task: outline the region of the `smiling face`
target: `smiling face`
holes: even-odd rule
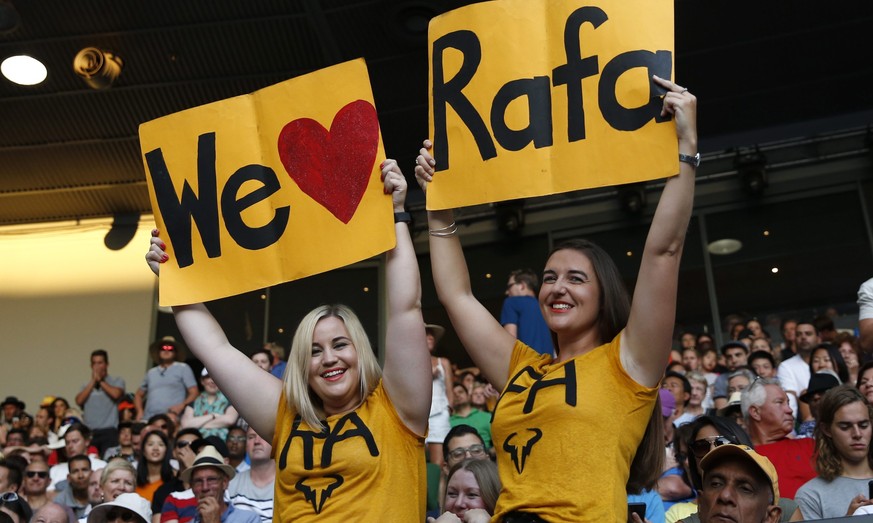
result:
[[[143,444],[143,456],[145,460],[151,463],[160,463],[164,460],[167,450],[167,448],[160,436],[154,433],[150,433],[147,437]]]
[[[50,482],[49,477],[49,466],[43,461],[33,461],[25,468],[24,486],[24,494],[29,495],[41,495],[45,493]]]
[[[114,501],[121,493],[131,493],[135,491],[135,475],[128,470],[122,469],[118,469],[110,472],[102,486],[106,501]]]
[[[330,415],[350,411],[362,402],[360,369],[358,355],[343,321],[339,317],[323,317],[316,325],[313,334],[308,382],[310,388],[321,400],[326,414]]]
[[[473,509],[486,509],[485,504],[481,496],[479,486],[473,473],[465,469],[459,469],[452,476],[448,482],[446,487],[445,504],[445,510],[454,514],[461,519],[467,511]]]
[[[539,300],[544,319],[551,330],[559,335],[566,334],[572,335],[593,331],[599,341],[598,323],[601,294],[593,264],[585,254],[572,249],[563,249],[552,254],[547,263],[543,275],[543,282],[539,294]]]

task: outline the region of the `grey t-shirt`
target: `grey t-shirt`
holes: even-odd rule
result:
[[[93,430],[112,428],[116,428],[119,422],[117,404],[101,387],[95,386],[85,402],[84,407],[84,421],[87,426]],[[105,381],[111,386],[116,387],[125,388],[125,381],[121,378],[106,375]],[[80,392],[86,388],[89,383],[86,383],[80,388]]]
[[[845,516],[852,500],[859,494],[868,495],[868,484],[872,478],[856,479],[840,476],[829,482],[817,476],[799,488],[795,495],[795,500],[799,506],[804,520],[840,517]]]
[[[252,482],[249,469],[236,475],[231,481],[227,490],[233,504],[238,509],[251,511],[257,513],[261,519],[261,523],[271,523],[273,515],[274,481],[263,487],[258,487]]]
[[[148,419],[154,415],[166,413],[170,407],[183,402],[187,395],[187,389],[197,385],[191,368],[185,363],[175,362],[165,369],[159,366],[154,367],[148,371],[140,387],[146,391],[146,401],[144,418]]]

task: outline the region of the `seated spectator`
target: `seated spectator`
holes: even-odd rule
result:
[[[736,392],[742,392],[747,389],[756,378],[755,374],[751,371],[744,367],[743,368],[739,368],[728,374],[728,386],[727,391],[729,396]]]
[[[232,504],[227,502],[225,494],[230,481],[235,475],[234,468],[224,463],[221,455],[213,446],[206,446],[198,453],[192,466],[181,473],[181,479],[190,484],[197,500],[197,514],[196,521],[221,521],[225,523],[260,523],[261,519],[256,513],[236,509]]]
[[[693,420],[696,416],[694,414],[688,413],[685,410],[689,403],[691,394],[691,384],[687,378],[682,374],[668,370],[662,380],[661,387],[668,390],[673,394],[675,403],[675,416],[673,422],[674,426],[678,427]]]
[[[250,359],[259,367],[267,372],[270,372],[271,366],[272,355],[269,351],[265,349],[255,351],[252,355],[251,353]]]
[[[682,353],[682,363],[685,368],[686,372],[691,372],[700,370],[700,360],[697,351],[694,346],[683,348]]]
[[[75,515],[69,508],[53,502],[48,502],[40,508],[35,511],[30,523],[70,523],[75,521]]]
[[[489,404],[489,401],[496,395],[500,395],[489,384],[485,383],[475,382],[470,398],[472,406],[475,408],[488,413],[492,412],[492,408]]]
[[[230,465],[234,467],[237,473],[247,470],[250,466],[246,461],[246,444],[247,438],[245,429],[238,426],[234,426],[229,429],[227,437],[225,441],[227,452],[228,461]]]
[[[700,462],[703,473],[702,488],[699,500],[699,519],[701,523],[714,523],[718,521],[729,521],[759,523],[774,523],[779,522],[783,512],[778,504],[780,496],[780,483],[776,470],[768,459],[747,446],[729,444],[715,448]]]
[[[133,422],[129,421],[124,421],[119,423],[118,428],[118,441],[119,445],[107,449],[103,457],[107,462],[112,458],[117,457],[121,457],[132,463],[136,461],[136,454],[133,442]]]
[[[64,442],[64,449],[65,455],[69,457],[74,456],[85,455],[90,459],[91,463],[89,470],[104,468],[107,464],[97,456],[97,449],[91,445],[91,432],[89,428],[83,424],[79,423],[72,423],[74,424],[64,426],[59,434]],[[70,471],[67,463],[59,463],[51,467],[50,471],[51,483],[48,489],[51,491],[55,490],[58,483],[66,479]]]
[[[837,348],[845,363],[849,374],[849,379],[844,383],[849,383],[853,384],[857,382],[861,362],[864,360],[857,338],[849,333],[842,332],[838,334],[834,344]]]
[[[454,427],[462,424],[469,425],[475,428],[483,440],[487,449],[492,448],[491,431],[491,415],[473,407],[471,403],[471,395],[463,384],[457,382],[453,388],[453,398],[452,413],[450,417],[450,426]]]
[[[60,436],[59,432],[61,427],[64,423],[64,418],[68,409],[70,408],[69,402],[64,397],[57,397],[52,401],[52,406],[54,417],[54,425],[51,429]]]
[[[134,493],[124,493],[119,496],[112,502],[105,503],[95,508],[87,518],[87,523],[117,523],[118,521],[140,523],[151,523],[152,519],[152,514],[147,500]]]
[[[101,488],[101,478],[103,469],[98,470],[92,470],[92,471],[89,477],[88,488],[88,505],[86,509],[86,517],[93,508],[105,501],[105,498]]]
[[[688,449],[684,442],[687,442],[692,422],[683,424],[675,429],[670,443],[667,447],[669,453],[665,462],[665,471],[657,481],[656,490],[659,494],[663,503],[664,510],[670,510],[672,506],[694,500],[694,492],[691,485],[686,466],[687,454]]]
[[[158,509],[153,502],[153,513],[160,516],[160,523],[187,523],[195,517],[197,501],[189,484],[182,480],[180,473],[175,482],[163,485],[155,494],[155,501],[162,500],[162,504]],[[200,433],[195,429],[183,429],[177,437],[173,454],[179,465],[180,472],[192,466],[198,451],[208,444],[213,444],[221,455],[225,463],[227,462],[226,452],[228,447],[212,435],[209,442],[200,437]]]
[[[808,405],[812,419],[801,423],[797,430],[798,437],[813,437],[814,430],[819,414],[819,404],[822,397],[826,391],[840,385],[840,380],[830,370],[823,370],[813,374],[805,392],[799,397],[800,401]]]
[[[148,419],[146,425],[143,430],[147,432],[155,429],[160,431],[169,438],[173,438],[175,436],[177,424],[169,414],[164,413],[154,415]]]
[[[9,491],[0,494],[0,513],[8,515],[13,523],[28,523],[32,516],[32,511],[27,502],[13,491]]]
[[[42,460],[35,460],[28,464],[24,472],[24,477],[22,486],[19,492],[26,500],[33,510],[37,510],[51,501],[47,493],[47,489],[49,484],[49,468],[46,462]]]
[[[859,370],[858,378],[856,383],[856,387],[865,397],[873,405],[873,360],[864,364]]]
[[[496,465],[489,460],[466,459],[452,466],[448,474],[446,492],[443,501],[443,509],[445,513],[438,518],[428,518],[428,522],[435,523],[451,523],[463,521],[467,523],[489,523],[501,488]]]
[[[55,495],[53,501],[72,509],[78,519],[86,516],[89,505],[88,488],[90,478],[92,470],[91,461],[88,456],[81,454],[73,456],[66,465],[68,465],[68,474],[66,480],[66,487]]]
[[[698,371],[690,371],[685,376],[691,385],[691,391],[688,404],[685,408],[685,412],[691,415],[695,418],[705,413],[706,409],[710,408],[712,402],[708,395],[708,382],[704,374]]]
[[[170,463],[169,438],[160,430],[153,430],[142,439],[141,452],[142,457],[137,466],[136,493],[143,497],[151,502],[157,489],[164,483],[174,480],[174,472]]]
[[[758,376],[764,378],[775,378],[777,365],[774,357],[771,353],[764,351],[756,351],[751,353],[748,359],[748,367]]]
[[[217,385],[209,374],[207,369],[203,368],[200,381],[204,391],[196,398],[192,404],[185,407],[181,420],[181,428],[198,428],[204,437],[214,435],[223,439],[227,438],[228,428],[236,423],[239,416],[235,408],[231,406],[229,400],[219,389]]]
[[[815,436],[818,451],[815,463],[817,476],[802,486],[797,492],[795,498],[799,505],[803,518],[807,520],[847,516],[852,516],[859,507],[873,504],[867,497],[869,490],[868,484],[873,477],[873,456],[870,445],[873,434],[873,409],[858,390],[849,385],[841,385],[831,389],[824,394],[819,405],[819,423],[816,427]]]
[[[275,476],[276,472],[276,462],[271,458],[272,450],[271,444],[259,436],[250,425],[247,434],[246,452],[250,459],[251,468],[237,474],[230,482],[228,489],[228,494],[234,506],[240,509],[254,512],[259,515],[262,523],[272,523]]]
[[[28,439],[29,439],[27,431],[21,428],[13,428],[7,432],[6,439],[6,447],[3,452],[8,452],[6,449],[17,447],[26,447],[29,443]]]
[[[840,379],[841,383],[846,383],[849,379],[849,373],[846,364],[837,348],[829,344],[821,344],[814,348],[811,354],[809,363],[810,371],[810,375],[823,370],[828,370],[834,373]]]
[[[778,472],[782,489],[786,497],[793,498],[797,489],[816,475],[811,462],[816,443],[810,438],[791,439],[790,435],[794,427],[794,419],[787,395],[776,380],[762,378],[755,381],[742,395],[742,411],[747,431],[758,453],[770,459]]]
[[[723,372],[717,379],[714,385],[713,396],[715,408],[721,408],[726,405],[729,397],[727,381],[730,373],[742,367],[746,367],[749,350],[745,344],[736,341],[732,341],[725,344],[721,349],[722,354],[724,355],[727,372]]]
[[[15,462],[4,458],[0,458],[0,493],[11,491],[17,492],[19,490],[22,483],[22,476],[23,472],[21,467]]]
[[[117,457],[110,460],[105,468],[101,471],[100,484],[104,502],[111,502],[116,500],[120,495],[134,493],[136,486],[136,469],[127,460]]]
[[[773,355],[773,349],[769,339],[765,337],[759,337],[753,339],[750,345],[750,352],[754,352],[759,351],[768,353]]]

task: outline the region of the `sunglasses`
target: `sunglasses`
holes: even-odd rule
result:
[[[0,502],[5,503],[13,503],[19,501],[19,496],[14,491],[11,491],[0,494]]]
[[[118,519],[126,522],[130,522],[135,520],[135,515],[132,511],[124,509],[110,509],[106,514],[106,521],[114,521]]]
[[[177,348],[173,345],[162,345],[161,348],[162,351],[173,351]]]
[[[690,444],[690,448],[697,459],[701,459],[712,449],[720,446],[733,443],[728,438],[721,436],[715,436],[696,440]]]
[[[48,471],[26,471],[25,473],[28,478],[36,478],[34,477],[42,478],[46,478],[50,475]]]
[[[184,440],[182,441],[177,441],[175,444],[175,448],[178,449],[182,449],[188,447],[193,442],[185,440]]]

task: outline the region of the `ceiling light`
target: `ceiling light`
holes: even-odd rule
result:
[[[86,83],[93,89],[104,89],[110,87],[120,74],[123,66],[123,62],[120,57],[110,52],[93,47],[83,48],[74,58],[73,63],[73,69],[76,74],[83,78]]]
[[[32,57],[25,55],[19,55],[6,58],[0,65],[0,70],[7,79],[19,85],[35,85],[44,81],[47,76],[47,68],[39,61]]]
[[[778,273],[779,271],[778,267],[773,267],[772,269],[771,267],[771,272],[774,274]]]
[[[729,255],[737,252],[742,249],[742,244],[739,240],[726,238],[714,241],[709,244],[707,248],[708,252],[714,255]]]

